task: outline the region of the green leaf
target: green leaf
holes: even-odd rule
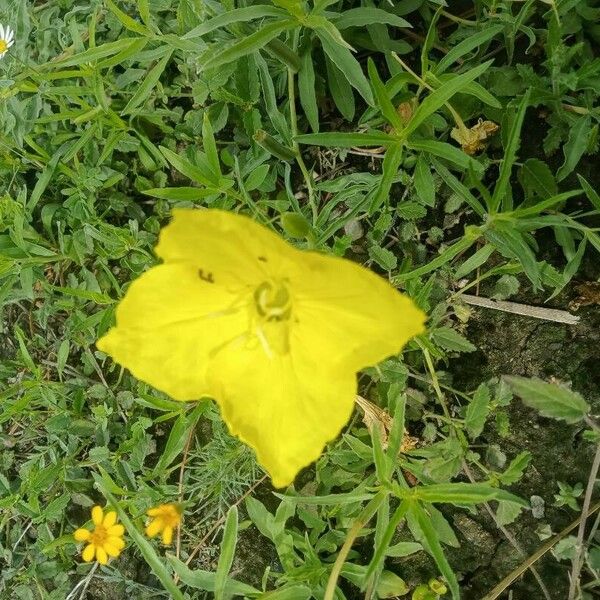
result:
[[[496,213],[507,194],[510,184],[510,177],[520,143],[520,136],[525,114],[529,104],[531,90],[529,88],[524,95],[520,103],[509,134],[502,161],[498,178],[495,185],[491,200],[491,204],[488,208],[491,213]]]
[[[172,51],[170,49],[162,58],[147,74],[142,80],[141,84],[136,90],[134,94],[125,107],[122,112],[122,114],[127,114],[132,112],[145,102],[149,98],[152,91],[158,82],[167,64],[171,57]]]
[[[295,140],[299,143],[303,144],[324,146],[329,147],[349,148],[358,147],[374,147],[385,146],[395,143],[394,138],[384,133],[377,132],[365,133],[347,133],[326,132],[322,133],[307,134],[296,136]]]
[[[525,507],[528,506],[527,502],[520,498],[504,490],[481,483],[464,483],[443,483],[417,487],[412,489],[413,494],[419,499],[431,503],[449,503],[461,505],[476,504],[486,502],[493,500],[502,500],[518,504]]]
[[[146,36],[152,33],[140,23],[125,13],[116,6],[112,0],[106,0],[106,3],[109,9],[121,23],[125,28],[136,33]]]
[[[509,465],[503,473],[499,475],[500,482],[504,485],[510,485],[520,480],[532,457],[531,453],[527,451],[523,451],[512,460]]]
[[[206,21],[193,29],[183,36],[183,39],[191,39],[202,36],[213,31],[234,23],[243,22],[270,17],[287,17],[286,11],[276,7],[265,5],[258,5],[245,8],[239,8],[224,13]]]
[[[414,518],[420,530],[427,545],[428,549],[442,575],[444,576],[448,584],[453,600],[460,600],[460,594],[457,579],[445,556],[437,533],[433,525],[424,508],[417,502],[413,502],[410,507],[410,512]]]
[[[361,27],[375,23],[388,24],[397,27],[408,28],[413,27],[409,22],[394,14],[378,8],[370,7],[361,7],[342,11],[341,10],[339,18],[336,18],[335,25],[339,30],[351,27]]]
[[[389,571],[383,571],[377,585],[377,596],[380,598],[395,598],[399,596],[406,595],[410,590],[405,581],[397,575]]]
[[[468,53],[489,41],[505,29],[505,25],[488,25],[482,30],[471,34],[463,40],[454,46],[447,52],[433,69],[434,75],[439,75],[444,72],[454,63],[461,59],[464,59]]]
[[[216,575],[217,574],[199,569],[195,570],[191,570],[181,561],[175,555],[167,554],[167,558],[176,573],[184,584],[192,588],[211,592],[215,592],[216,586]],[[227,579],[224,590],[227,596],[244,596],[248,595],[253,597],[261,593],[258,589],[246,584],[227,577]],[[177,598],[183,598],[182,595]]]
[[[481,203],[462,182],[457,179],[444,165],[434,158],[431,158],[430,161],[435,170],[443,180],[445,184],[453,190],[460,198],[466,202],[477,215],[482,216],[485,214],[485,209]]]
[[[418,152],[426,152],[438,157],[446,160],[463,170],[473,169],[474,173],[483,173],[483,165],[460,149],[450,144],[434,140],[410,140],[407,145],[410,148]]]
[[[325,56],[325,64],[327,76],[327,82],[331,96],[336,106],[344,118],[348,121],[353,121],[355,113],[355,101],[353,89],[348,80],[335,64],[329,57]]]
[[[576,423],[585,418],[590,408],[581,395],[566,388],[555,384],[547,383],[540,379],[514,376],[505,376],[504,380],[508,383],[514,393],[520,397],[526,405],[538,410],[542,416],[563,420],[569,423]]]
[[[388,94],[385,86],[381,80],[373,61],[370,57],[368,60],[368,73],[378,107],[382,114],[394,129],[397,134],[403,129],[403,124]]]
[[[303,239],[307,237],[311,229],[310,224],[306,218],[301,214],[289,212],[281,214],[281,223],[284,230],[290,237],[298,239]]]
[[[495,252],[495,248],[490,244],[486,244],[479,249],[466,260],[462,263],[455,273],[455,277],[457,280],[466,276],[474,270],[485,264],[490,257]]]
[[[167,148],[161,146],[160,150],[169,163],[178,171],[193,181],[211,188],[215,186],[214,174],[209,170],[194,164]]]
[[[374,214],[383,205],[388,203],[390,191],[395,179],[398,175],[398,171],[403,158],[403,148],[402,144],[398,143],[392,145],[387,148],[382,165],[382,174],[379,184],[375,190],[369,208],[369,214]]]
[[[213,131],[208,114],[208,111],[205,111],[203,116],[202,135],[202,140],[203,148],[207,158],[208,163],[217,180],[221,179],[222,173],[217,148]]]
[[[431,334],[433,341],[445,350],[463,352],[474,352],[477,348],[464,337],[455,330],[449,327],[441,327],[431,331]]]
[[[485,384],[480,384],[467,408],[465,418],[465,426],[470,437],[474,440],[480,435],[483,430],[484,425],[489,412],[490,390]]]
[[[41,69],[52,68],[63,68],[93,62],[116,54],[120,52],[125,51],[133,47],[138,48],[140,45],[140,40],[137,38],[122,38],[122,39],[97,46],[84,51],[69,58],[53,62],[48,62],[43,65]]]
[[[287,20],[277,21],[264,26],[253,34],[243,38],[224,50],[212,55],[207,56],[205,60],[201,60],[202,67],[206,69],[210,68],[215,69],[220,66],[230,63],[246,55],[259,50],[282,33],[297,26],[297,21],[288,19]]]
[[[574,125],[570,128],[569,137],[563,148],[565,159],[563,164],[559,169],[557,173],[557,178],[559,182],[567,177],[575,168],[588,147],[589,140],[591,133],[591,117],[588,115],[581,115],[577,120]]]
[[[441,108],[453,96],[464,88],[469,83],[473,81],[487,70],[493,62],[488,61],[466,72],[456,76],[439,88],[435,90],[417,107],[410,120],[403,132],[405,138],[415,131],[427,118]]]
[[[368,81],[363,72],[360,64],[353,56],[348,48],[338,43],[331,34],[330,32],[322,28],[318,28],[317,34],[322,44],[325,53],[344,75],[348,81],[359,93],[369,105],[374,106],[374,101]]]
[[[413,179],[417,195],[422,202],[428,206],[433,207],[435,204],[435,187],[434,182],[428,161],[425,158],[425,156],[422,152],[418,157],[413,176]]]
[[[96,486],[103,495],[115,510],[120,520],[125,527],[129,535],[140,551],[146,562],[152,571],[160,581],[164,588],[171,596],[173,600],[186,600],[169,574],[165,566],[157,554],[152,545],[138,529],[130,519],[127,513],[121,506],[109,490],[105,479],[93,472]]]
[[[511,503],[500,501],[496,513],[496,518],[498,525],[505,526],[514,522],[518,517],[521,513],[523,509],[521,506]]]
[[[199,201],[204,199],[208,196],[214,195],[220,193],[220,190],[206,187],[201,188],[187,187],[177,187],[175,188],[154,188],[146,190],[142,190],[143,194],[153,197],[158,198],[175,201]]]
[[[315,134],[319,132],[319,116],[315,88],[315,77],[312,50],[310,46],[301,56],[301,66],[298,75],[298,86],[300,103],[312,130]]]
[[[227,514],[221,546],[217,569],[215,576],[215,600],[226,600],[229,596],[226,591],[228,576],[230,570],[233,562],[237,540],[238,522],[238,511],[236,505],[232,505]]]
[[[600,211],[600,196],[583,176],[579,174],[577,174],[580,183],[588,199],[593,206],[596,210]]]
[[[518,177],[527,197],[537,196],[546,197],[555,196],[558,192],[557,184],[554,175],[546,163],[536,158],[530,158],[525,161],[519,170]]]

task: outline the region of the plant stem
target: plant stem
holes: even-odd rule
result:
[[[577,537],[576,554],[573,560],[568,599],[574,600],[582,564],[582,558],[584,547],[583,541],[586,523],[590,510],[590,506],[594,488],[600,467],[600,444],[598,444],[590,472],[585,495]]]

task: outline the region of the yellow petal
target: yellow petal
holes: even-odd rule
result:
[[[86,562],[91,562],[94,558],[96,551],[96,547],[92,544],[88,544],[84,549],[82,553],[82,559]]]
[[[103,565],[107,564],[108,560],[108,556],[106,550],[102,547],[97,547],[96,550],[96,558],[99,563]]]
[[[229,341],[234,341],[248,329],[246,298],[232,295],[229,289],[219,283],[219,276],[215,275],[214,284],[200,278],[197,265],[189,263],[161,265],[149,270],[132,283],[116,311],[116,326],[97,342],[97,348],[111,356],[118,363],[128,368],[137,378],[147,382],[178,400],[192,400],[207,395],[206,368],[212,354]]]
[[[246,283],[255,286],[265,279],[265,275],[278,268],[291,247],[273,232],[245,216],[226,211],[213,209],[209,210],[174,209],[171,223],[161,231],[156,253],[167,262],[177,262],[193,260],[197,268],[202,268],[205,274],[212,273],[216,283],[220,282],[234,289],[241,289]]]
[[[107,534],[110,536],[122,536],[124,533],[124,526],[120,524],[115,524],[117,525],[112,525],[111,527],[107,528]]]
[[[98,525],[102,524],[103,518],[103,511],[101,507],[99,506],[94,506],[91,514],[94,525]]]
[[[125,542],[121,537],[113,536],[109,536],[107,539],[106,544],[116,548],[120,551],[126,546]]]
[[[76,541],[81,542],[88,540],[91,536],[91,532],[90,531],[86,529],[80,528],[75,531],[73,535]]]
[[[157,516],[163,511],[162,507],[156,507],[148,510],[147,511],[147,515],[152,517]]]
[[[173,533],[173,528],[171,527],[165,527],[162,533],[162,538],[163,544],[168,545],[170,545],[172,541]]]
[[[299,263],[302,267],[292,274],[290,286],[295,292],[293,311],[295,318],[291,336],[291,352],[300,350],[311,353],[315,364],[331,363],[346,369],[357,371],[368,366],[372,366],[389,356],[397,354],[411,338],[423,332],[426,316],[412,301],[409,297],[400,293],[385,280],[368,270],[348,260],[307,252]]]
[[[150,537],[154,537],[160,532],[163,527],[163,521],[159,518],[154,518],[146,528],[146,534]]]
[[[121,549],[116,545],[110,544],[108,541],[104,543],[104,549],[108,555],[109,556],[114,557],[118,557],[121,551]]]
[[[322,357],[314,358],[309,351],[317,351],[318,347],[303,353],[267,356],[259,345],[254,351],[239,352],[231,351],[220,353],[213,366],[215,396],[230,431],[256,450],[258,461],[268,471],[275,487],[283,487],[292,482],[298,471],[318,458],[326,443],[337,436],[351,415],[356,391],[356,377],[354,372],[330,368]]]
[[[117,519],[117,514],[115,511],[111,511],[107,513],[106,514],[102,523],[105,528],[108,528],[115,524]]]

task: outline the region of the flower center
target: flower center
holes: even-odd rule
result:
[[[291,295],[285,283],[281,282],[265,281],[258,286],[254,293],[254,299],[257,312],[260,317],[268,322],[288,320],[291,314]]]
[[[108,533],[106,529],[103,525],[97,525],[91,535],[90,542],[96,546],[103,546],[106,541],[108,537]]]
[[[4,52],[8,49],[8,45],[6,41],[2,39],[0,39],[0,54]]]

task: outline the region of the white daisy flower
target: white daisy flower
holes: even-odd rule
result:
[[[8,25],[5,27],[0,23],[0,60],[5,55],[9,48],[13,45],[14,41],[14,32]]]

